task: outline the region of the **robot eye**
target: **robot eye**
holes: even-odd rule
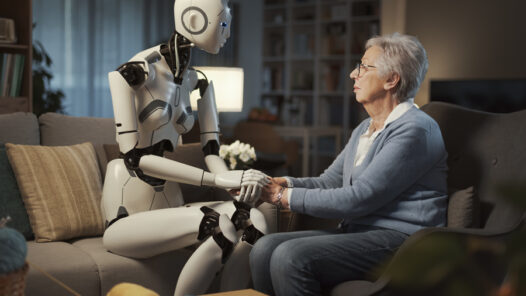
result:
[[[223,27],[227,27],[227,23],[225,22],[220,22],[220,25]]]

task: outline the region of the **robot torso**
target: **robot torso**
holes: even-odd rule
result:
[[[190,94],[194,89],[198,79],[194,70],[187,70],[183,75],[183,79],[181,85],[174,82],[173,75],[165,59],[160,53],[160,46],[156,46],[139,53],[128,62],[145,62],[148,66],[148,72],[146,81],[141,85],[135,89],[135,102],[139,140],[138,144],[135,148],[145,148],[150,147],[164,140],[169,140],[174,148],[176,147],[179,135],[188,132],[192,127],[195,121],[190,103]]]

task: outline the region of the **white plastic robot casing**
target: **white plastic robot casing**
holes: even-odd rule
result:
[[[227,4],[229,0],[176,0],[174,4],[174,18],[176,31],[185,37],[201,49],[209,53],[217,54],[230,35],[230,28],[232,17]],[[220,30],[218,27],[222,27]]]
[[[168,148],[164,145],[169,141],[175,149],[179,135],[190,130],[194,122],[193,113],[190,107],[189,93],[193,91],[202,91],[203,85],[199,85],[196,72],[188,66],[190,45],[211,53],[217,53],[230,35],[231,14],[227,4],[229,0],[175,0],[174,7],[176,32],[173,39],[167,43],[142,51],[116,70],[108,73],[115,118],[118,145],[123,157],[111,161],[107,169],[101,204],[104,217],[108,224],[103,237],[104,246],[113,253],[136,258],[146,258],[195,244],[206,229],[201,230],[201,221],[214,222],[213,215],[205,218],[204,205],[219,215],[218,225],[214,227],[214,234],[203,241],[187,262],[178,279],[175,295],[203,294],[224,263],[223,256],[229,254],[227,246],[234,246],[221,285],[230,290],[239,290],[249,283],[248,256],[251,246],[246,242],[238,243],[241,230],[237,230],[231,220],[239,205],[233,202],[185,203],[179,183],[228,189],[241,188],[239,196],[233,198],[252,206],[269,177],[258,171],[229,171],[222,159],[209,149],[205,161],[209,171],[163,157],[161,153]],[[203,148],[218,138],[219,129],[213,85],[211,81],[201,95],[198,105],[201,133],[206,134],[201,140]],[[248,221],[262,234],[268,233],[265,217],[257,209],[251,208]],[[215,240],[220,238],[219,233],[223,235],[222,245]]]

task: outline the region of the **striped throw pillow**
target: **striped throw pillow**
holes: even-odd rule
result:
[[[103,220],[100,208],[100,203],[102,188],[102,182],[95,151],[90,142],[71,146],[39,146],[6,144],[8,157],[16,177],[17,181],[37,242],[45,242],[63,240],[77,237],[101,235],[103,231]]]

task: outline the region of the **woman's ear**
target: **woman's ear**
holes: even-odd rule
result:
[[[394,89],[400,81],[400,76],[398,73],[392,72],[388,77],[385,83],[384,84],[384,88],[386,91]]]

